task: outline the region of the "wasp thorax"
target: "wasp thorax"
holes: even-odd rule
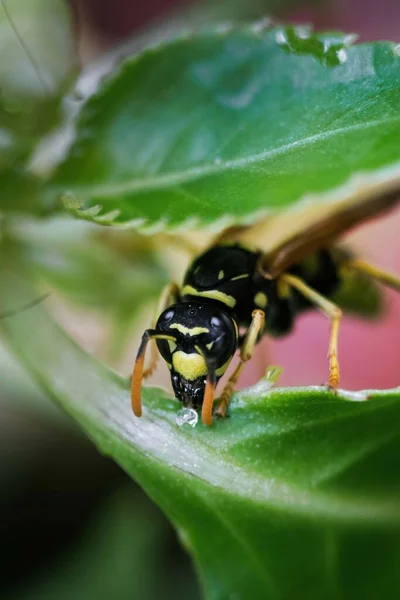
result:
[[[186,406],[198,406],[202,404],[207,377],[211,370],[216,380],[224,373],[238,346],[238,336],[236,324],[231,316],[222,310],[206,303],[184,302],[171,306],[160,315],[156,327],[157,332],[165,333],[168,339],[157,339],[157,346],[171,371],[171,379],[176,397]]]

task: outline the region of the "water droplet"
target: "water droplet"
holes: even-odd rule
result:
[[[179,427],[181,427],[186,424],[190,425],[193,429],[195,427],[198,421],[198,413],[192,408],[183,408],[177,413],[176,418],[176,422]]]
[[[395,46],[394,44],[394,51],[396,55],[400,56],[400,44],[396,44]]]

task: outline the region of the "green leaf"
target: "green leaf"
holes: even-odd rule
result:
[[[0,210],[31,210],[36,207],[38,180],[26,170],[26,162],[32,154],[39,138],[60,122],[62,110],[61,102],[63,92],[71,80],[75,61],[74,44],[70,10],[64,0],[5,0],[0,3],[0,36],[2,41],[0,51],[0,179],[2,191]]]
[[[194,429],[177,428],[175,417],[179,404],[159,388],[143,389],[144,415],[140,420],[133,417],[130,409],[128,383],[83,352],[60,329],[47,314],[42,304],[36,307],[0,322],[6,340],[27,367],[58,404],[71,414],[104,453],[113,457],[148,493],[164,510],[180,532],[196,563],[207,597],[214,600],[239,599],[319,600],[324,599],[396,600],[400,593],[400,481],[400,389],[369,393],[366,401],[352,402],[319,388],[283,389],[268,393],[253,388],[237,394],[232,405],[230,418],[207,428],[200,424]],[[10,250],[2,256],[0,288],[0,311],[23,305],[35,292],[29,282],[29,274],[14,251]]]
[[[394,45],[382,42],[351,46],[352,37],[339,34],[313,34],[306,28],[268,29],[256,25],[245,28],[224,29],[182,38],[159,46],[126,60],[83,107],[78,121],[76,138],[68,156],[58,169],[48,191],[51,198],[64,193],[65,205],[78,216],[103,223],[158,228],[216,224],[251,221],[278,209],[297,208],[304,197],[319,202],[334,202],[360,193],[360,189],[379,190],[382,185],[398,185],[400,170],[400,121],[398,110],[400,57]]]
[[[138,317],[141,310],[152,302],[156,303],[162,288],[167,282],[167,272],[160,262],[147,238],[138,235],[134,232],[114,232],[86,222],[77,222],[66,216],[41,221],[15,219],[9,229],[10,235],[24,246],[24,254],[32,270],[46,286],[59,292],[76,306],[88,309],[101,315],[102,321],[109,333],[107,346],[107,357],[114,362],[123,354],[128,338],[132,333],[132,324]]]
[[[116,310],[135,311],[139,303],[147,303],[159,295],[160,290],[167,281],[167,275],[149,246],[142,242],[141,238],[132,232],[125,236],[119,236],[118,240],[104,234],[104,229],[85,222],[77,223],[70,218],[58,217],[42,221],[25,220],[13,223],[11,230],[12,236],[24,244],[26,257],[32,268],[43,279],[76,303],[97,310]],[[122,251],[117,245],[124,246]]]

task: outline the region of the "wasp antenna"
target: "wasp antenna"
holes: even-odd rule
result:
[[[143,376],[145,354],[148,341],[152,338],[155,333],[155,330],[146,330],[143,335],[142,339],[136,358],[133,371],[131,383],[131,403],[133,412],[136,417],[141,417],[142,413],[141,395],[140,395]]]
[[[48,95],[51,93],[51,90],[48,83],[43,75],[41,71],[40,66],[19,32],[15,24],[13,19],[7,6],[6,0],[0,0],[4,13],[20,45],[26,54],[45,93]]]
[[[142,413],[141,393],[141,387],[143,378],[145,354],[148,342],[152,339],[162,339],[175,341],[176,337],[152,329],[148,329],[143,334],[142,339],[136,358],[133,370],[131,385],[131,404],[133,412],[136,417],[141,417]]]
[[[38,297],[26,304],[16,309],[14,309],[0,313],[0,318],[3,319],[15,316],[20,313],[30,309],[34,307],[45,300],[50,296],[51,292],[46,292],[46,293]]]

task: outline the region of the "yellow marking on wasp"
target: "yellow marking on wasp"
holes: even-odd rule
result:
[[[173,354],[172,358],[174,370],[187,380],[194,380],[202,376],[207,374],[207,367],[204,358],[200,354],[194,353],[186,353],[182,351],[178,351]]]
[[[267,306],[268,302],[268,299],[265,293],[261,292],[257,292],[254,297],[254,302],[256,306],[263,309]]]
[[[191,295],[195,296],[208,298],[219,301],[232,308],[235,306],[236,302],[235,298],[218,290],[199,291],[189,285],[185,285],[182,291],[182,295]]]
[[[291,292],[290,287],[287,283],[287,282],[281,279],[279,279],[277,283],[277,288],[278,294],[281,299],[288,299],[290,296]]]
[[[204,327],[197,327],[189,328],[181,324],[177,323],[173,323],[170,327],[170,329],[176,329],[181,333],[185,335],[193,336],[198,335],[202,333],[209,333],[209,329],[208,329]]]
[[[214,344],[214,341],[209,342],[211,343],[206,344],[206,348],[209,350],[211,350]]]
[[[230,279],[230,281],[234,281],[246,278],[248,278],[250,275],[247,273],[243,274],[242,274],[234,277]]]
[[[239,334],[238,326],[235,320],[233,320],[233,323],[235,328],[236,338],[238,338]]]
[[[168,340],[168,342],[169,348],[171,353],[173,353],[177,346],[177,345],[174,341]]]
[[[233,354],[222,366],[217,369],[216,370],[216,374],[218,377],[223,375],[227,369],[233,357]]]
[[[218,280],[220,280],[224,278],[224,271],[222,270],[220,270],[218,276]]]
[[[195,270],[194,269],[194,274],[197,274],[199,272],[200,268],[200,266],[197,266]]]

